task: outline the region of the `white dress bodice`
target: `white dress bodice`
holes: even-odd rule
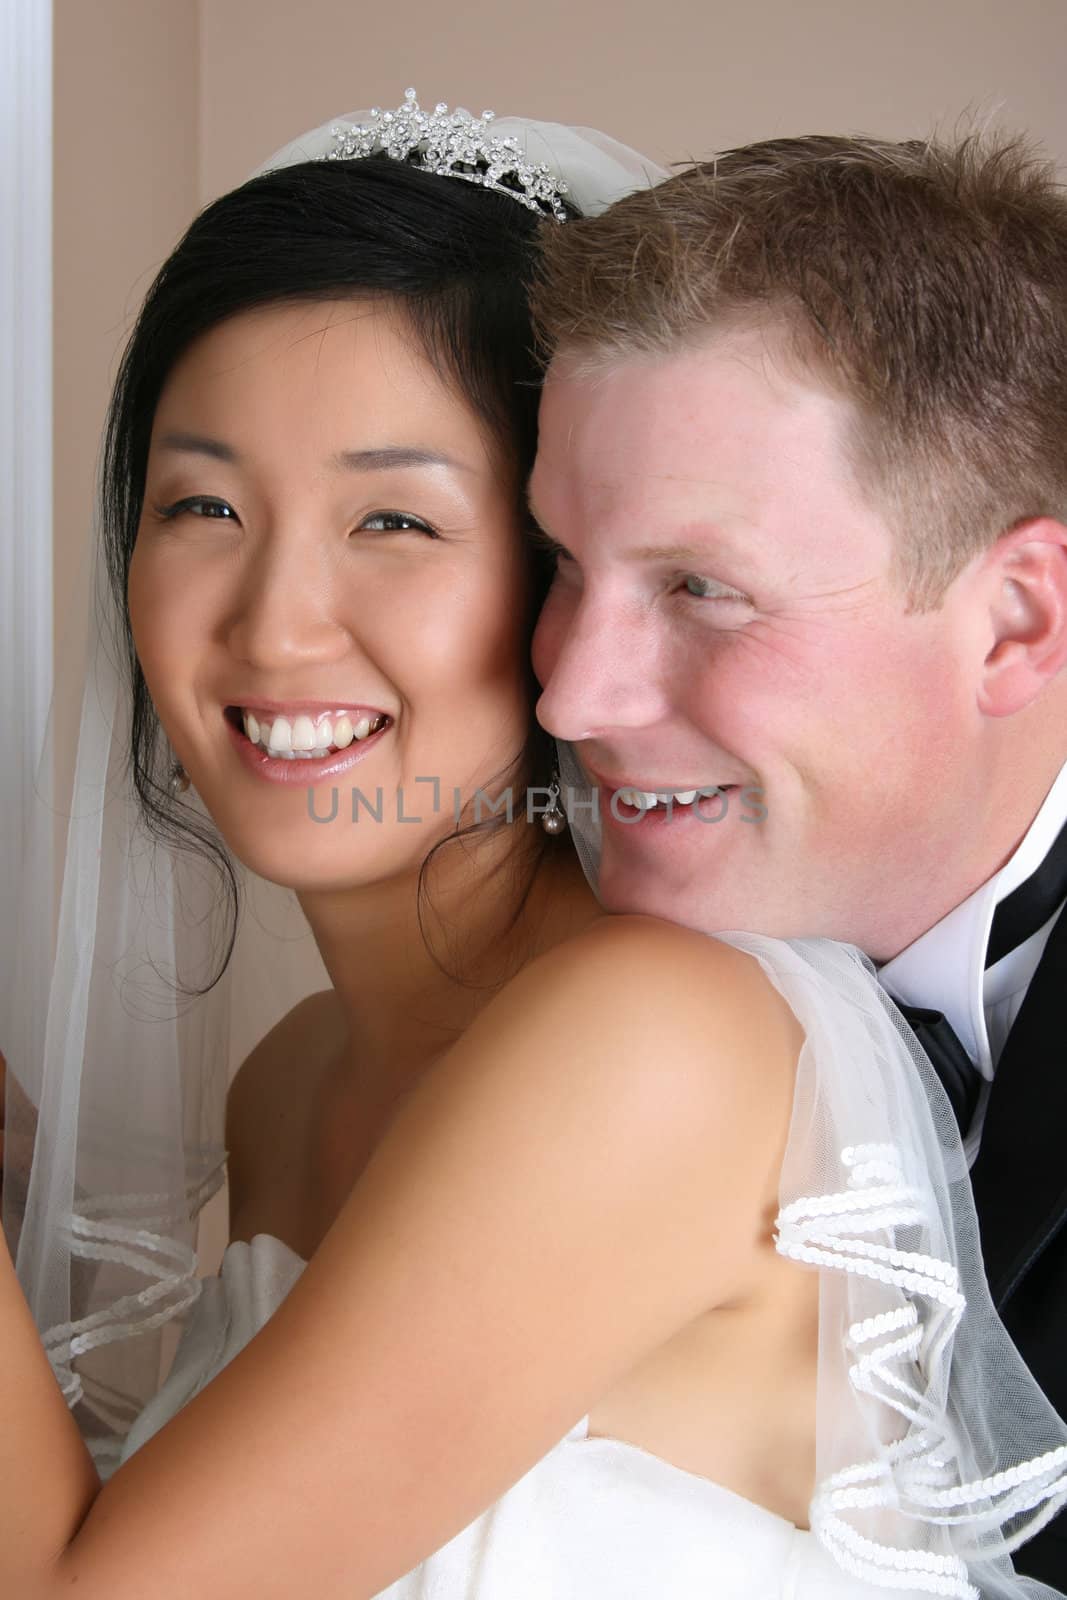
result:
[[[675,1466],[628,1442],[588,1435],[588,1417],[582,1417],[557,1445],[491,1506],[436,1553],[382,1591],[379,1600],[666,1600],[790,1600],[802,1576],[806,1591],[833,1600],[885,1594],[841,1572],[810,1533],[713,1482]],[[183,1336],[169,1378],[130,1431],[123,1454],[125,1460],[217,1374],[267,1321],[301,1275],[305,1262],[277,1238],[262,1234],[227,1247],[219,1277],[207,1280]]]

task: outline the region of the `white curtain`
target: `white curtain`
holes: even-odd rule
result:
[[[51,751],[44,734],[53,678],[52,557],[52,8],[49,0],[0,0],[0,733],[5,744],[0,768],[0,1052],[9,1038],[10,998],[14,981],[45,985],[51,964],[53,865],[49,848],[36,858],[35,894],[29,907],[16,905],[16,888],[38,785],[47,780]]]

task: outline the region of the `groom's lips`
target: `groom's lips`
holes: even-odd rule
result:
[[[651,827],[657,828],[687,822],[701,804],[700,799],[689,805],[659,805],[651,809],[635,806],[618,798],[620,790],[639,790],[647,793],[709,789],[715,788],[722,794],[732,793],[741,786],[737,783],[668,784],[639,782],[628,778],[608,777],[583,763],[583,773],[600,792],[599,814],[602,824],[608,827],[620,827],[630,834],[637,819]]]
[[[685,792],[690,789],[698,790],[716,788],[723,792],[731,791],[740,787],[739,782],[724,783],[705,780],[698,783],[682,783],[646,782],[627,777],[607,777],[584,762],[580,762],[583,772],[593,785],[600,789],[609,797],[621,790],[630,789],[648,793]]]

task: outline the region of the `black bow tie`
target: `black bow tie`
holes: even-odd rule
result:
[[[1067,825],[1065,825],[1037,869],[998,904],[993,916],[984,967],[992,966],[1044,926],[1067,898]]]
[[[981,1090],[982,1078],[951,1025],[939,1011],[898,1003],[898,1008],[908,1022],[932,1064],[946,1092],[963,1136],[969,1131]]]
[[[984,965],[989,968],[1043,927],[1067,896],[1067,826],[1063,827],[1039,867],[995,908]],[[942,1012],[898,1003],[900,1009],[930,1059],[946,1091],[963,1135],[969,1130],[981,1091],[982,1077]]]

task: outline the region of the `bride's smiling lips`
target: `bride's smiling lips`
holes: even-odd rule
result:
[[[364,760],[395,725],[386,713],[375,713],[385,718],[382,726],[361,739],[321,757],[288,759],[283,755],[272,755],[250,740],[242,724],[242,711],[257,709],[279,715],[322,710],[340,710],[339,702],[331,702],[328,709],[325,702],[289,702],[289,713],[281,709],[283,702],[258,701],[241,705],[227,705],[223,719],[231,744],[247,770],[257,777],[276,784],[308,787],[337,778]]]

